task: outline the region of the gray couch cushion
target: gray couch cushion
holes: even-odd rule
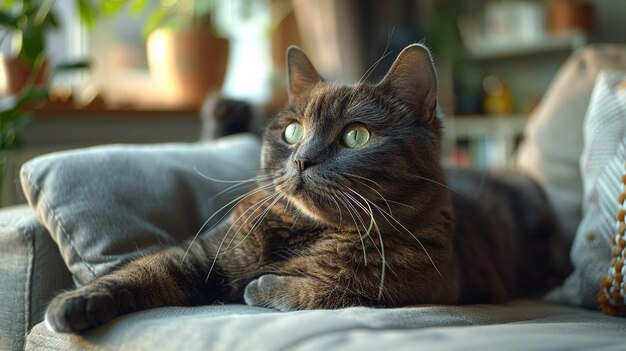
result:
[[[391,309],[376,309],[359,307],[336,310],[319,310],[282,313],[264,309],[240,305],[208,306],[183,308],[171,307],[149,310],[121,317],[106,325],[83,335],[59,334],[48,331],[43,324],[36,325],[28,337],[26,350],[225,350],[232,351],[295,350],[377,350],[540,350],[544,349],[563,350],[591,350],[606,349],[621,350],[626,343],[626,320],[605,316],[598,312],[546,304],[533,301],[517,301],[508,305],[432,306]]]
[[[56,246],[43,226],[37,221],[32,212],[27,206],[20,206],[9,208],[3,208],[0,212],[0,280],[1,284],[0,293],[0,350],[23,350],[26,333],[34,325],[42,321],[45,307],[54,294],[61,289],[72,286],[70,275],[63,262]]]
[[[142,146],[132,145],[116,145],[56,153],[40,157],[26,163],[21,170],[22,185],[29,204],[42,224],[49,230],[77,284],[81,285],[107,272],[128,258],[162,246],[171,244],[195,234],[215,211],[246,188],[238,186],[224,196],[215,196],[233,183],[214,181],[206,177],[229,181],[254,177],[259,163],[260,142],[252,135],[239,135],[212,142],[189,144],[169,144]]]

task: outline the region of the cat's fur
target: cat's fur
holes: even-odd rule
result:
[[[58,331],[78,331],[101,325],[117,315],[164,305],[194,305],[236,301],[283,310],[334,308],[359,305],[389,307],[428,303],[454,304],[480,302],[500,302],[544,286],[548,278],[555,276],[551,234],[556,230],[550,209],[539,187],[523,177],[507,175],[498,179],[477,173],[454,171],[445,176],[440,164],[441,122],[436,115],[437,81],[428,49],[420,45],[411,45],[402,52],[384,79],[377,85],[338,86],[324,83],[302,51],[292,47],[288,52],[290,105],[272,120],[265,133],[258,189],[239,202],[228,220],[194,242],[181,244],[131,261],[123,267],[80,288],[57,296],[48,307],[47,322]],[[352,149],[343,146],[341,135],[352,123],[360,123],[371,131],[371,139],[360,148]],[[294,120],[304,125],[304,138],[292,146],[282,138],[286,126]]]

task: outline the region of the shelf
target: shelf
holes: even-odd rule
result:
[[[504,116],[494,115],[468,115],[466,116],[455,116],[446,118],[444,122],[446,132],[453,133],[455,139],[466,138],[478,138],[493,135],[500,135],[513,136],[523,134],[524,129],[528,119],[528,115],[508,115]]]
[[[580,32],[572,32],[574,33],[559,35],[547,34],[542,38],[532,41],[519,41],[513,40],[498,42],[492,42],[481,36],[467,35],[463,35],[463,40],[464,46],[470,57],[477,60],[485,60],[515,57],[539,54],[567,50],[572,51],[582,47],[586,44],[587,39],[584,33]]]
[[[448,157],[458,151],[458,145],[464,143],[470,149],[466,150],[470,160],[470,164],[480,169],[503,168],[508,165],[514,154],[518,140],[523,136],[528,119],[527,115],[508,115],[504,116],[486,115],[471,115],[467,116],[454,116],[444,119],[444,157]]]

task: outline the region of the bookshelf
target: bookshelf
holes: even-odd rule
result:
[[[465,116],[452,116],[445,119],[444,124],[444,137],[443,154],[446,162],[460,166],[469,166],[481,169],[503,168],[508,165],[523,134],[528,119],[528,115],[508,115],[504,116],[490,115],[469,115]]]

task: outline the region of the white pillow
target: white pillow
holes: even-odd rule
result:
[[[603,69],[626,70],[626,45],[590,45],[573,54],[562,67],[537,108],[533,113],[526,129],[524,139],[517,153],[517,168],[532,176],[545,190],[569,239],[573,239],[581,219],[582,193],[582,182],[580,177],[579,160],[583,147],[583,121],[597,75]]]

